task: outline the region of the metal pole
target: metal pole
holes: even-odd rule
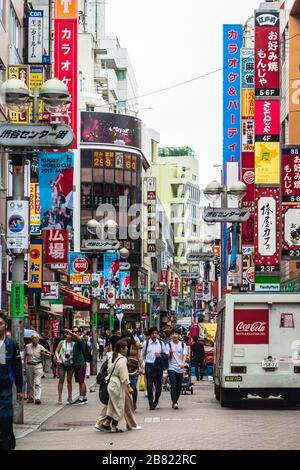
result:
[[[13,154],[12,158],[13,172],[13,200],[24,200],[24,158],[22,154]],[[14,289],[14,285],[19,285],[24,284],[24,252],[14,253],[14,256],[12,266],[12,292]],[[11,311],[11,321],[12,337],[18,344],[20,348],[20,352],[24,350],[24,316],[15,318]],[[16,401],[14,395],[14,424],[23,424],[24,420],[24,410],[23,401]]]
[[[98,302],[97,298],[92,295],[91,298],[91,316],[92,316],[90,324],[92,331],[92,349],[93,351],[91,369],[91,375],[97,375],[97,339],[98,317]],[[93,274],[96,274],[98,269],[98,259],[94,257],[92,259],[92,270]],[[92,292],[92,287],[91,289],[91,294]]]
[[[110,307],[109,325],[110,330],[113,330],[114,328],[114,307],[112,304]]]

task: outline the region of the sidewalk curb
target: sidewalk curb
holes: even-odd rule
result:
[[[16,439],[20,439],[25,437],[31,433],[37,431],[42,425],[45,422],[60,411],[67,406],[70,406],[67,404],[63,404],[61,405],[57,405],[57,407],[42,418],[42,421],[36,424],[28,424],[29,429],[24,430],[24,431],[17,436],[16,435]],[[96,385],[96,377],[94,383],[92,383],[87,387],[88,389],[89,390]],[[79,397],[79,393],[75,395],[74,400],[74,401],[78,399]]]

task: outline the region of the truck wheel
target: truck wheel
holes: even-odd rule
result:
[[[221,407],[229,407],[231,405],[231,401],[229,400],[228,399],[228,392],[226,393],[223,388],[220,387],[220,403]],[[226,396],[226,400],[225,398]]]
[[[220,401],[220,386],[217,386],[215,383],[214,391],[216,400],[219,401]]]

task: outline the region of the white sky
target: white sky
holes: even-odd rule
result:
[[[106,11],[107,17],[106,35],[118,37],[122,46],[128,49],[139,86],[139,95],[196,77],[219,68],[223,66],[222,49],[222,23],[245,23],[259,5],[259,0],[217,0],[213,1],[197,0],[108,0]],[[205,185],[212,179],[218,179],[221,171],[211,166],[222,161],[222,71],[214,75],[166,92],[140,99],[140,108],[154,107],[141,111],[140,116],[146,124],[161,133],[161,145],[169,146],[188,145],[195,149],[199,160],[201,186]]]

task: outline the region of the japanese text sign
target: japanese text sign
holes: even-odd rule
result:
[[[288,148],[282,148],[282,204],[300,204],[300,147],[290,147]]]
[[[272,272],[279,269],[279,233],[280,227],[279,212],[279,188],[256,188],[255,193],[255,211],[257,215],[255,219],[255,265],[258,266],[258,271],[262,273],[267,272]],[[271,267],[274,268],[270,271],[266,267]]]
[[[283,258],[291,260],[294,259],[300,259],[300,207],[293,205],[282,205],[282,254]]]
[[[243,30],[242,25],[223,25],[224,68],[223,85],[223,155],[224,181],[227,182],[227,174],[226,163],[231,161],[240,162],[241,142],[241,64],[241,53]]]
[[[43,239],[36,239],[31,241],[30,249],[29,254],[29,277],[28,292],[33,293],[40,293],[42,290],[42,282],[43,260]]]
[[[13,65],[8,67],[8,79],[16,78],[20,80],[25,83],[29,89],[29,65]],[[16,111],[9,111],[9,121],[13,123],[20,124],[25,124],[29,122],[29,110],[20,112]]]
[[[72,148],[77,148],[77,109],[78,69],[78,29],[77,6],[77,0],[56,0],[55,5],[55,14],[54,27],[55,31],[54,50],[54,70],[55,76],[67,86],[71,96],[72,102],[68,111],[69,123],[73,130],[75,138]]]
[[[254,225],[255,205],[254,198],[255,200],[254,191],[254,181],[255,177],[254,173],[254,169],[242,169],[242,180],[247,186],[247,192],[245,196],[242,201],[242,207],[248,210],[250,214],[250,216],[248,220],[242,224],[242,246],[254,246]]]
[[[245,89],[254,89],[254,49],[241,49],[242,74],[242,88]]]
[[[43,62],[43,11],[37,10],[29,10],[28,13],[28,63],[38,64]]]
[[[40,203],[39,184],[37,183],[30,183],[30,234],[35,235],[37,235],[41,233],[40,226]]]
[[[256,11],[255,16],[255,94],[259,97],[279,97],[280,93],[280,47],[279,12],[275,11],[274,12]]]
[[[11,299],[11,317],[14,318],[24,318],[24,284],[12,284]]]
[[[280,184],[280,142],[255,142],[255,183],[264,185],[273,184]]]
[[[68,230],[64,229],[52,229],[48,230],[44,230],[43,233],[45,244],[45,263],[55,265],[56,263],[63,264],[67,265],[68,261]]]
[[[279,142],[280,138],[280,100],[255,100],[255,138],[256,142]]]

